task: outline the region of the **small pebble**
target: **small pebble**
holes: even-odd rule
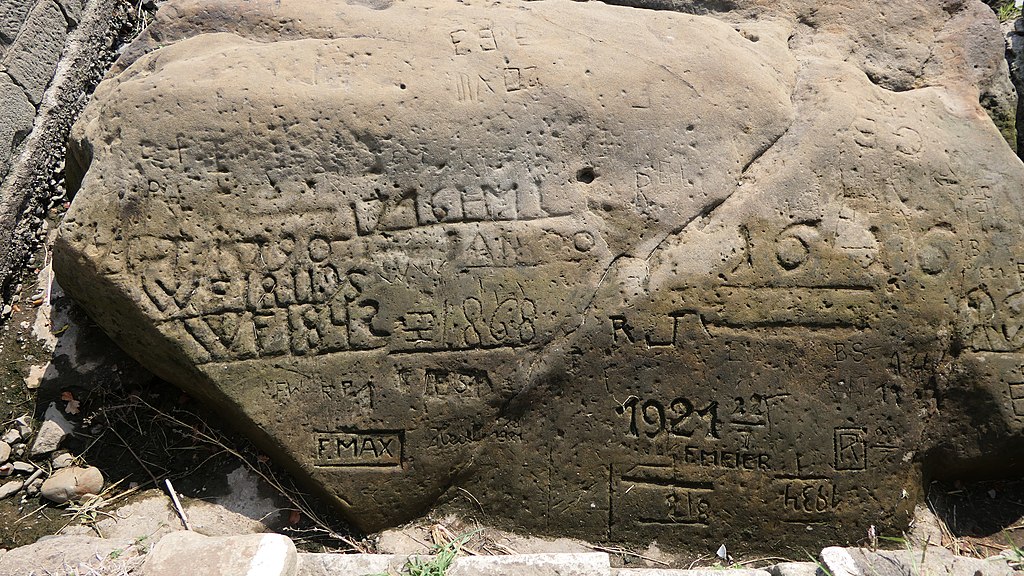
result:
[[[12,455],[19,458],[24,456],[27,450],[27,445],[21,442],[12,445]]]
[[[6,498],[14,494],[20,490],[24,483],[20,480],[12,480],[0,485],[0,499]]]
[[[12,463],[6,463],[0,466],[0,477],[6,477],[12,475],[14,472],[14,467]]]
[[[29,474],[36,470],[36,466],[32,463],[20,461],[16,461],[12,463],[15,472]]]
[[[67,452],[63,452],[53,456],[52,461],[52,467],[55,469],[60,469],[68,467],[74,463],[75,457],[71,454]]]
[[[12,445],[19,442],[22,438],[20,433],[17,429],[13,428],[4,433],[0,440]]]
[[[6,463],[9,458],[10,458],[12,450],[11,446],[7,442],[0,441],[0,464]]]

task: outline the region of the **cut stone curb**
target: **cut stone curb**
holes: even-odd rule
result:
[[[447,576],[609,576],[612,571],[608,554],[596,553],[585,553],[520,554],[504,556],[470,556],[457,558],[446,572]],[[333,576],[341,574],[354,576],[387,573],[399,573],[404,565],[412,558],[430,559],[430,556],[412,556],[385,554],[363,554],[355,555],[333,554],[300,554],[297,576]]]
[[[772,576],[825,576],[816,563],[810,562],[786,562],[770,566],[765,569]]]
[[[409,556],[390,554],[342,554],[320,553],[304,553],[298,555],[298,563],[297,576],[332,576],[338,574],[344,574],[354,576],[374,574],[386,574],[390,572],[397,572],[405,563]]]
[[[833,576],[902,576],[922,574],[940,574],[952,576],[1004,576],[1013,573],[1005,558],[998,557],[985,559],[979,559],[957,556],[942,547],[930,546],[925,549],[919,549],[887,551],[873,551],[855,548],[830,547],[823,549],[820,556],[825,569]]]
[[[702,568],[690,570],[676,570],[665,568],[623,568],[614,572],[614,576],[772,576],[768,571],[742,568],[733,569],[729,568]]]
[[[242,574],[256,576],[295,576],[297,572],[297,553],[294,545],[288,537],[273,533],[224,537],[209,537],[190,531],[180,531],[164,536],[152,549],[142,569],[142,576],[178,576],[185,573],[194,576],[219,576],[233,574]]]
[[[576,554],[525,554],[505,556],[475,556],[458,558],[447,572],[447,576],[590,576],[611,573],[609,556],[604,553],[578,553]]]

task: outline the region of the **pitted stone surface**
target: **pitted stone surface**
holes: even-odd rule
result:
[[[10,166],[10,159],[14,151],[30,132],[36,110],[20,87],[13,82],[7,74],[0,74],[0,178],[6,175]]]
[[[932,38],[929,51],[850,36],[850,29],[784,7],[754,20],[741,13],[722,18],[557,1],[478,6],[450,3],[204,2],[172,2],[99,90],[73,134],[84,182],[64,223],[54,256],[59,281],[122,346],[155,372],[213,403],[326,493],[363,530],[395,525],[436,505],[480,511],[493,521],[536,531],[707,551],[744,533],[752,549],[862,539],[870,523],[886,534],[906,525],[921,491],[921,474],[982,470],[1019,445],[1024,405],[1024,293],[1019,192],[1024,170],[978,102],[987,77],[978,45]],[[981,4],[897,2],[948,36]]]
[[[68,23],[59,5],[51,0],[38,2],[29,14],[25,23],[14,42],[3,57],[4,68],[13,80],[24,89],[26,95],[35,106],[40,104],[43,94],[53,75],[68,33]]]

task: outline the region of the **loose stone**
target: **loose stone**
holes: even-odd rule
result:
[[[24,483],[22,480],[10,480],[0,486],[0,499],[6,498],[14,494],[20,490]]]
[[[66,436],[74,431],[74,426],[55,405],[55,403],[51,403],[47,409],[42,423],[30,450],[30,454],[35,457],[47,454],[57,449]]]
[[[104,480],[101,472],[96,467],[81,467],[73,466],[59,470],[44,481],[41,487],[42,496],[56,503],[62,503],[79,499],[88,494],[98,494],[102,491]]]
[[[71,454],[67,452],[63,452],[53,456],[51,460],[51,464],[54,469],[58,469],[65,468],[73,464],[76,458]]]
[[[28,462],[18,461],[13,461],[12,465],[15,472],[28,474],[33,472],[38,468],[33,464]]]

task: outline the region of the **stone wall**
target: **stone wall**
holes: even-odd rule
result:
[[[5,0],[0,6],[0,183],[0,289],[7,300],[20,265],[35,246],[46,210],[63,198],[63,161],[68,131],[84,105],[87,97],[109,67],[125,39],[133,37],[139,23],[137,10],[124,0]]]

